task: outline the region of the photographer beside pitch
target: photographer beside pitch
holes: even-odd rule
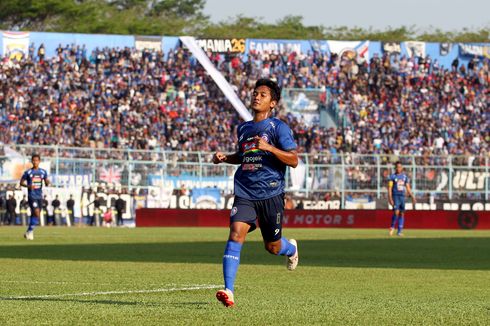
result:
[[[237,127],[238,148],[237,152],[232,154],[225,154],[221,152],[216,152],[213,158],[213,164],[226,163],[240,165],[235,174],[234,181],[235,200],[230,215],[230,231],[223,258],[223,269],[225,288],[216,293],[216,298],[227,307],[234,306],[234,284],[240,260],[240,252],[248,232],[255,230],[257,218],[266,249],[270,254],[287,256],[287,268],[292,271],[296,268],[299,260],[297,247],[297,243],[293,238],[289,241],[282,236],[282,224],[284,209],[284,194],[286,166],[294,167],[298,165],[297,145],[294,140],[292,131],[284,122],[276,118],[271,118],[272,111],[280,100],[280,88],[274,81],[267,79],[261,79],[256,82],[252,97],[253,120],[242,123]]]

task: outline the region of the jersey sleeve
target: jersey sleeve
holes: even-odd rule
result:
[[[293,131],[284,123],[280,123],[277,128],[276,133],[277,131],[277,135],[278,143],[281,149],[287,151],[295,150],[297,148],[297,144],[295,143],[293,135]]]
[[[23,180],[27,180],[28,182],[29,178],[27,171],[25,171],[22,176],[21,178],[21,182]]]
[[[240,124],[236,130],[237,137],[236,150],[237,153],[240,153],[240,139],[243,132],[242,130],[244,125],[243,123],[241,124]]]
[[[387,179],[388,183],[389,186],[393,186],[393,176],[394,175],[390,174]]]

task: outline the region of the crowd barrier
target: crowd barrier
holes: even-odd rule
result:
[[[311,228],[388,228],[391,220],[392,211],[388,210],[286,210],[283,221],[284,227]],[[136,227],[228,227],[230,210],[192,209],[185,210],[175,209],[159,209],[144,208],[136,210]],[[406,211],[405,227],[413,229],[490,229],[490,211],[428,211]]]

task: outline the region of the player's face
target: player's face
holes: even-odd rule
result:
[[[403,168],[401,164],[397,164],[396,167],[396,173],[399,174],[403,171]]]
[[[37,157],[32,158],[32,161],[31,161],[34,168],[36,169],[38,168],[40,163],[40,159]]]
[[[270,89],[266,86],[263,85],[255,89],[252,95],[252,102],[251,106],[254,111],[259,112],[265,112],[270,111],[275,107],[276,103],[276,101],[272,100]]]

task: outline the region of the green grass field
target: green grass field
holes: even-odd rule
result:
[[[215,298],[216,288],[222,286],[221,259],[227,235],[226,228],[146,228],[140,229],[74,228],[38,227],[35,240],[28,242],[22,238],[23,227],[1,227],[0,232],[0,325],[40,324],[99,325],[163,325],[170,324],[193,325],[314,325],[401,325],[414,324],[437,325],[490,325],[490,231],[427,231],[407,230],[405,238],[389,238],[384,230],[334,229],[285,229],[284,235],[298,239],[300,252],[300,264],[295,272],[286,271],[284,257],[271,256],[263,248],[259,232],[252,233],[242,251],[241,263],[236,284],[236,308],[224,308]]]

